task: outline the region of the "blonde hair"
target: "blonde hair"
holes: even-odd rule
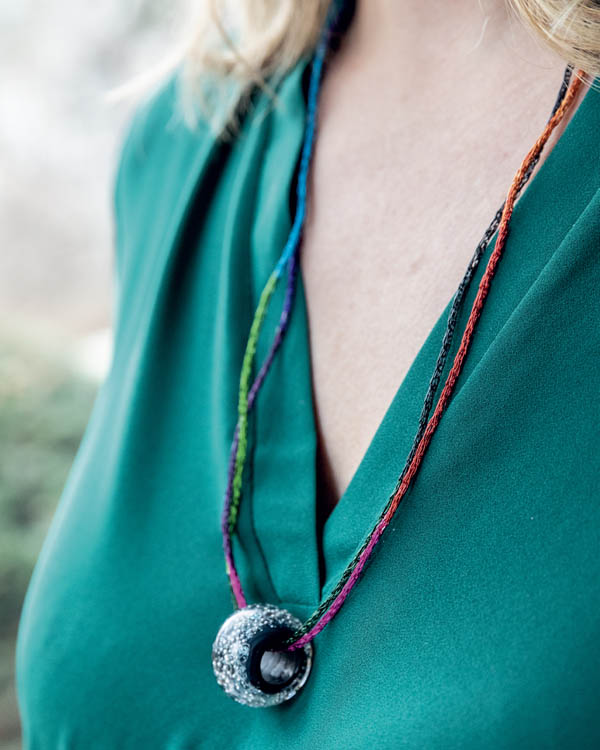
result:
[[[178,67],[179,100],[184,119],[193,128],[200,118],[208,122],[220,136],[226,138],[236,131],[240,114],[248,106],[252,92],[259,86],[277,103],[276,87],[278,82],[300,59],[314,48],[331,0],[202,0],[192,35],[183,42],[179,55],[172,58],[171,67]],[[505,0],[522,22],[531,29],[566,62],[594,77],[600,73],[600,3],[593,0]]]
[[[310,54],[315,46],[329,7],[331,0],[205,0],[201,0],[200,15],[195,24],[194,32],[184,47],[179,74],[180,98],[186,121],[193,127],[199,118],[207,119],[222,136],[227,137],[236,131],[239,115],[249,105],[252,92],[259,86],[277,104],[276,83],[306,54]]]
[[[600,73],[600,4],[595,0],[509,0],[519,17],[551,48],[564,60],[583,70],[589,75],[595,77]]]

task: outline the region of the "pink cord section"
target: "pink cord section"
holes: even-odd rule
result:
[[[221,527],[226,567],[226,572],[229,577],[231,589],[238,607],[243,609],[247,604],[246,600],[242,587],[241,582],[234,563],[231,539],[229,531],[229,513],[231,505],[233,480],[239,437],[239,423],[236,427],[230,453],[228,471],[228,479],[224,506],[221,517]]]
[[[365,548],[348,580],[329,609],[310,631],[292,644],[287,650],[295,650],[302,647],[312,640],[315,636],[323,630],[326,626],[335,616],[341,608],[345,600],[358,579],[370,555],[390,521],[394,514],[393,512],[386,515],[377,527],[368,544]]]
[[[240,579],[234,564],[229,538],[228,536],[225,545],[226,567],[226,571],[229,577],[232,590],[238,607],[243,608],[247,606],[247,602],[243,591]]]

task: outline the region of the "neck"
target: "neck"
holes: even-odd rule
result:
[[[403,70],[418,69],[422,74],[430,71],[438,75],[449,69],[457,71],[465,67],[482,67],[487,71],[499,65],[509,72],[516,66],[531,65],[535,67],[561,67],[555,55],[544,47],[518,19],[506,0],[357,0],[356,13],[352,26],[355,44],[361,48],[367,60],[387,59],[388,63],[402,66]]]

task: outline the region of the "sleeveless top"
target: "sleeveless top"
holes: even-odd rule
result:
[[[298,697],[273,709],[239,706],[222,692],[212,673],[211,646],[217,630],[232,610],[219,531],[243,350],[254,308],[290,230],[311,60],[309,53],[282,79],[275,109],[261,93],[233,143],[220,143],[204,123],[193,133],[174,115],[175,85],[172,77],[136,113],[125,138],[114,180],[116,301],[114,359],[99,394],[27,591],[17,643],[17,686],[26,750],[200,749],[363,748],[588,748],[600,746],[600,315],[600,92],[591,89],[515,207],[510,235],[457,387],[413,484],[361,579],[339,614],[316,639],[314,671]],[[337,580],[386,503],[409,450],[450,309],[450,299],[401,383],[346,492],[325,522],[322,541],[316,529],[316,441],[305,301],[301,278],[288,333],[257,400],[251,421],[248,467],[234,551],[249,602],[268,602],[306,619]],[[447,369],[457,347],[493,241],[482,259],[463,307]],[[273,331],[283,299],[283,283],[277,291],[265,323],[265,333]],[[271,339],[265,334],[259,341],[257,362],[265,357]],[[465,248],[465,268],[474,248]]]

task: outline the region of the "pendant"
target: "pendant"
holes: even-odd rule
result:
[[[217,681],[227,694],[239,703],[254,707],[267,707],[279,704],[294,697],[307,681],[313,661],[313,646],[311,642],[294,651],[284,651],[283,644],[302,623],[288,611],[271,605],[255,604],[235,611],[223,624],[219,630],[212,648],[212,664]]]

